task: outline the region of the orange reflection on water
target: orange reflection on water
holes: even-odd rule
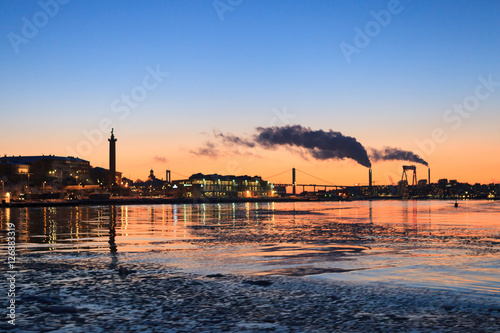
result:
[[[1,209],[0,214],[2,221],[12,220],[16,223],[20,248],[29,251],[49,249],[42,244],[51,244],[50,249],[106,250],[110,224],[115,226],[117,250],[124,247],[129,251],[162,250],[176,242],[218,244],[304,242],[322,243],[341,242],[361,243],[414,244],[419,243],[428,246],[468,246],[472,244],[497,244],[500,232],[499,222],[496,217],[500,212],[498,202],[478,201],[462,202],[457,209],[449,201],[361,201],[357,202],[240,203],[216,204],[136,206],[116,206]],[[7,228],[4,221],[2,228]]]
[[[16,224],[17,247],[19,251],[28,252],[56,251],[60,252],[91,251],[110,252],[113,257],[112,266],[118,263],[117,252],[169,252],[168,259],[183,267],[201,270],[214,269],[220,271],[253,273],[258,274],[317,275],[333,279],[341,277],[354,280],[395,281],[432,286],[452,285],[456,288],[468,288],[498,292],[500,288],[500,221],[500,202],[482,201],[462,201],[456,209],[452,202],[438,201],[379,201],[340,202],[245,203],[177,205],[65,207],[51,208],[0,208],[1,229],[5,231],[10,220]],[[1,233],[2,249],[6,246],[6,233]]]

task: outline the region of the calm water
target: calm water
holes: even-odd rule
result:
[[[359,202],[210,204],[185,205],[64,207],[52,208],[0,208],[2,252],[5,252],[5,231],[10,220],[16,223],[18,255],[36,252],[46,255],[66,253],[71,256],[84,251],[93,255],[107,255],[128,260],[157,261],[188,271],[206,273],[280,274],[313,278],[387,282],[416,286],[461,290],[500,296],[500,202],[486,201],[468,201],[455,208],[452,202],[436,201],[365,201]]]

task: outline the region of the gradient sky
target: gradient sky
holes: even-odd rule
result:
[[[110,119],[117,138],[117,168],[127,177],[145,179],[151,167],[161,179],[165,169],[172,169],[174,179],[197,172],[269,176],[294,167],[336,184],[348,185],[367,182],[367,169],[351,160],[316,161],[283,148],[273,151],[222,146],[223,156],[198,156],[192,153],[210,141],[220,145],[212,136],[214,130],[241,136],[252,135],[259,126],[298,124],[316,129],[333,130],[354,137],[366,147],[380,148],[390,146],[417,152],[430,163],[432,179],[447,178],[467,182],[500,183],[500,1],[419,1],[401,0],[389,23],[373,34],[368,45],[361,48],[347,61],[340,47],[342,42],[355,46],[356,27],[363,31],[374,19],[371,13],[387,9],[394,1],[306,1],[222,0],[218,2],[231,8],[223,13],[217,11],[212,0],[144,1],[92,1],[72,0],[55,8],[52,1],[4,1],[0,2],[0,113],[0,155],[76,155],[96,166],[108,167],[108,131],[104,133],[98,127],[102,119]],[[442,118],[453,105],[472,100],[481,77],[499,83],[482,92],[490,92],[465,119],[454,112],[455,121],[446,121]],[[124,115],[121,96],[140,91],[148,71],[157,69],[168,74]],[[388,184],[390,175],[396,182],[401,176],[401,162],[373,163],[374,181]],[[422,149],[418,142],[428,141],[437,127],[447,136],[430,151],[428,145]],[[293,117],[282,122],[275,114],[284,110]],[[299,173],[299,182],[315,182],[312,178]],[[270,181],[289,182],[291,175],[287,174]],[[24,26],[34,23],[40,25],[35,33]],[[428,171],[421,165],[418,178],[423,178]],[[45,2],[51,12],[52,16],[43,13]],[[89,140],[84,132],[94,134]]]

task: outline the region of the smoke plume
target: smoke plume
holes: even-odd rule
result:
[[[256,128],[257,133],[248,138],[243,138],[229,133],[225,134],[215,131],[213,136],[227,146],[240,146],[250,148],[261,147],[269,149],[273,149],[279,146],[284,146],[293,152],[301,154],[304,158],[304,153],[310,154],[314,158],[319,160],[336,159],[351,159],[366,167],[371,167],[371,161],[376,162],[381,161],[398,160],[418,163],[428,166],[428,163],[415,153],[398,148],[386,147],[379,149],[370,149],[369,156],[365,147],[354,138],[349,136],[344,136],[341,132],[318,130],[312,130],[308,127],[304,127],[300,125],[289,125],[280,127],[260,127]],[[217,157],[220,153],[213,142],[207,142],[206,146],[191,152],[197,155]]]
[[[428,163],[418,155],[410,151],[406,151],[398,148],[385,147],[382,149],[370,149],[370,155],[371,159],[375,162],[383,160],[397,160],[408,161],[422,164],[428,167]]]
[[[271,148],[281,145],[303,148],[307,149],[312,156],[317,159],[323,160],[336,158],[339,159],[349,158],[354,160],[365,167],[371,167],[371,163],[368,157],[366,149],[353,137],[345,136],[341,133],[332,131],[315,130],[297,125],[278,127],[257,128],[258,133],[254,138],[255,142],[267,148]]]
[[[219,156],[219,152],[216,148],[215,144],[209,141],[207,141],[204,147],[199,148],[195,151],[196,150],[192,150],[189,152],[198,156],[206,156],[214,158]]]
[[[255,147],[255,143],[249,140],[243,139],[237,136],[230,134],[223,134],[219,132],[214,131],[214,136],[217,138],[221,139],[224,143],[235,144],[248,147],[250,148],[254,148]]]
[[[154,159],[155,162],[163,163],[167,163],[167,159],[165,157],[161,156],[155,156]]]

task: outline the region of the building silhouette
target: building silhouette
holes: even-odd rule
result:
[[[22,181],[28,181],[36,185],[45,182],[52,182],[71,183],[75,184],[82,183],[86,184],[91,182],[90,174],[91,168],[89,161],[73,157],[64,157],[51,155],[43,156],[5,156],[0,158],[0,175],[12,183],[16,183]]]
[[[194,198],[223,198],[238,197],[242,198],[251,197],[272,197],[276,196],[276,192],[272,183],[264,180],[260,177],[225,175],[214,174],[206,175],[200,173],[189,176],[189,179],[172,181],[172,189],[173,195],[177,197]]]

